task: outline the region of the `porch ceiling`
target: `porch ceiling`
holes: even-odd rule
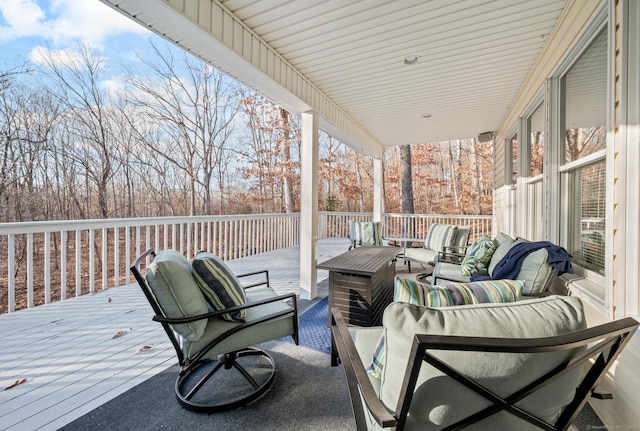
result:
[[[301,96],[280,85],[269,86],[256,79],[256,69],[247,60],[245,65],[231,64],[228,55],[212,49],[200,49],[204,32],[194,32],[184,20],[177,19],[181,14],[201,26],[214,7],[221,9],[270,48],[303,77],[308,84],[322,94],[363,130],[374,143],[389,146],[477,136],[481,132],[496,130],[564,9],[567,0],[470,0],[453,2],[449,0],[261,0],[102,0],[140,21],[157,32],[187,48],[261,92],[293,110],[316,109],[307,99],[301,104],[294,102]],[[419,56],[418,62],[410,66],[403,64],[403,59],[410,55]],[[169,12],[158,13],[159,8]]]

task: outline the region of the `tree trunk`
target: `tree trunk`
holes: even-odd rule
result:
[[[401,193],[401,206],[403,214],[414,214],[414,202],[412,178],[411,149],[411,145],[402,145],[400,148],[400,171]],[[406,237],[415,237],[415,226],[409,225],[402,228],[407,230],[401,233],[401,236]]]
[[[291,178],[292,173],[291,170],[290,132],[288,112],[282,108],[280,110],[281,118],[283,125],[283,157],[284,161],[283,184],[283,189],[285,209],[285,213],[293,213],[294,209],[293,188]]]
[[[479,168],[477,153],[477,142],[475,138],[470,140],[470,156],[471,170],[473,174],[472,179],[472,190],[471,192],[473,199],[474,214],[481,214],[480,196],[481,194],[481,171]]]
[[[454,197],[454,203],[456,208],[460,208],[460,194],[459,167],[460,161],[459,157],[455,158],[454,150],[450,140],[449,142],[448,140],[449,160],[450,169],[452,184],[452,190]]]

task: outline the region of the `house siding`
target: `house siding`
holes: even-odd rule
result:
[[[508,220],[518,220],[531,209],[525,201],[519,201],[515,208],[510,208],[510,187],[505,185],[505,160],[507,153],[504,142],[539,90],[551,77],[565,59],[576,41],[603,4],[608,7],[610,36],[609,46],[611,74],[608,120],[610,127],[607,152],[607,266],[605,307],[601,308],[587,304],[591,325],[601,320],[631,316],[639,320],[640,308],[640,169],[640,33],[637,24],[640,20],[640,2],[633,0],[607,0],[603,2],[569,1],[561,19],[549,38],[549,43],[542,52],[509,111],[496,132],[494,166],[496,175],[494,195],[494,230],[517,235],[517,225]],[[640,424],[640,334],[636,334],[597,389],[602,392],[608,392],[615,396],[613,400],[590,400],[591,404],[607,427],[623,427]],[[545,216],[550,223],[560,209],[551,206]],[[545,204],[549,205],[554,193],[546,184]],[[548,226],[547,232],[553,241],[558,233]],[[558,100],[547,100],[549,104]]]
[[[611,87],[613,94],[612,124],[613,146],[610,156],[612,190],[611,217],[612,223],[611,242],[612,246],[610,292],[611,315],[615,318],[627,316],[639,317],[640,239],[638,221],[640,217],[640,130],[640,54],[640,34],[637,24],[640,20],[640,3],[635,0],[611,1],[610,8],[611,21],[613,28],[610,47],[613,56],[614,78]],[[612,392],[615,401],[591,401],[592,406],[606,425],[640,425],[640,334],[636,334],[621,355],[613,370],[609,372],[601,386],[602,390]]]

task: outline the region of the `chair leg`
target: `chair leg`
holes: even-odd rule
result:
[[[223,355],[214,360],[203,361],[196,366],[180,373],[176,381],[175,390],[178,400],[182,407],[191,411],[205,413],[212,413],[230,410],[243,406],[257,399],[266,392],[274,381],[276,368],[273,358],[265,351],[255,348],[249,348]],[[241,358],[251,358],[247,364],[243,364]],[[243,379],[234,378],[233,374],[242,376]]]

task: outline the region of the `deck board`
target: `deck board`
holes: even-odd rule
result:
[[[56,430],[138,384],[176,363],[175,353],[161,326],[151,320],[152,311],[140,289],[135,285],[128,285],[0,316],[0,389],[4,389],[16,381],[26,378],[27,382],[7,390],[0,390],[0,430]],[[299,247],[290,248],[252,256],[227,262],[235,273],[264,269],[269,269],[271,284],[278,293],[299,292]],[[324,261],[347,250],[349,243],[348,239],[321,240],[318,245],[318,262]],[[326,271],[318,271],[318,281],[328,276]],[[151,344],[150,349],[139,352],[140,347]],[[113,338],[119,331],[127,331],[123,336]]]

